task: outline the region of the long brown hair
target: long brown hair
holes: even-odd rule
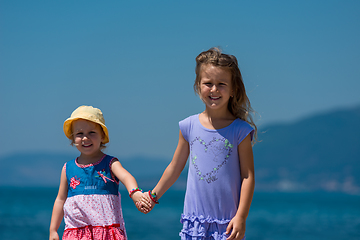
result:
[[[247,122],[253,127],[255,131],[254,136],[254,140],[256,140],[257,132],[257,128],[254,122],[253,117],[254,112],[251,106],[249,98],[247,96],[242,76],[240,70],[238,66],[238,62],[235,56],[227,54],[222,53],[220,49],[216,48],[212,48],[199,54],[196,58],[196,67],[195,69],[196,77],[194,85],[194,91],[200,96],[200,84],[201,78],[200,74],[202,66],[205,65],[210,64],[214,66],[223,68],[231,72],[232,78],[232,82],[233,97],[230,97],[228,105],[228,109],[235,117]]]

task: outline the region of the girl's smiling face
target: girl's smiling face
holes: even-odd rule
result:
[[[207,108],[214,109],[221,109],[226,108],[227,110],[229,99],[233,95],[232,86],[232,77],[231,72],[223,68],[214,66],[210,64],[202,66],[200,74],[200,97],[205,104]]]
[[[78,119],[72,123],[72,128],[74,143],[77,149],[83,154],[88,155],[88,156],[97,154],[101,151],[100,148],[102,142],[104,138],[104,134],[99,124],[93,123],[93,122],[81,119]]]

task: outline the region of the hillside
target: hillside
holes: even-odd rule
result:
[[[59,183],[61,170],[64,163],[76,157],[68,154],[46,153],[19,153],[0,158],[0,163],[3,170],[0,176],[0,186],[36,186],[47,187],[58,186]],[[168,163],[168,162],[162,159],[153,159],[147,158],[136,157],[128,159],[119,159],[122,164],[128,171],[134,175],[140,185],[146,187],[152,187],[160,178]],[[177,184],[183,180],[179,180]]]
[[[358,125],[360,121],[360,107],[350,109],[344,109],[321,114],[304,119],[293,123],[269,125],[259,130],[259,142],[254,147],[256,178],[256,189],[260,191],[336,191],[354,194],[360,194],[360,142],[360,129]],[[58,186],[62,164],[76,156],[53,153],[19,153],[0,158],[1,169],[0,186]],[[125,168],[134,175],[142,188],[151,188],[160,178],[162,173],[171,159],[153,159],[141,157],[135,157],[130,159],[120,159]],[[186,178],[185,170],[174,187],[184,189]]]
[[[360,193],[360,177],[358,173],[360,172],[360,106],[352,109],[343,109],[311,117],[294,123],[287,124],[272,125],[260,130],[259,139],[262,141],[254,146],[255,162],[257,181],[257,188],[264,190],[315,190],[338,191],[353,193]]]

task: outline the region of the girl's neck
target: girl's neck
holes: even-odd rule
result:
[[[226,109],[226,111],[217,111],[206,109],[205,110],[205,111],[200,114],[199,119],[201,124],[205,127],[211,129],[220,129],[226,127],[232,123],[236,118],[232,115],[228,109]]]
[[[235,118],[231,112],[226,108],[218,109],[212,109],[206,108],[202,114],[203,114],[209,118],[210,119],[232,119],[234,120]]]
[[[87,155],[82,153],[81,154],[77,159],[77,163],[81,165],[84,165],[93,164],[99,161],[104,155],[104,153],[100,151],[96,153],[91,155]]]

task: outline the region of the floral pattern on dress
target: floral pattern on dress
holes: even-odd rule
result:
[[[190,155],[191,161],[196,171],[199,180],[205,181],[208,183],[214,182],[218,179],[217,176],[218,171],[226,164],[233,150],[234,145],[230,143],[228,139],[222,138],[214,138],[208,143],[207,143],[199,137],[197,137],[192,141],[190,143]],[[197,142],[204,147],[204,153],[209,154],[209,158],[214,162],[218,164],[213,167],[211,171],[205,172],[201,170],[197,163],[199,159],[197,155],[193,153],[192,149],[194,144]],[[208,161],[206,159],[202,161]]]
[[[71,188],[76,189],[77,186],[80,185],[80,178],[78,178],[75,176],[76,177],[72,177],[70,181],[72,181],[70,183],[70,187],[73,187]]]

